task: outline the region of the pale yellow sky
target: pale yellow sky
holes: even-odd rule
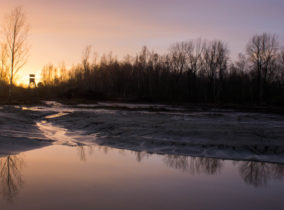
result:
[[[169,45],[177,41],[200,38],[211,39],[220,39],[228,43],[231,53],[235,55],[244,50],[246,44],[250,37],[257,33],[265,32],[279,34],[280,40],[284,41],[284,15],[283,11],[284,7],[283,1],[277,0],[215,0],[213,5],[212,0],[179,0],[173,1],[167,0],[54,0],[0,0],[0,20],[15,6],[22,6],[26,12],[29,23],[31,27],[29,41],[31,48],[28,62],[18,76],[21,82],[28,83],[28,73],[35,73],[38,81],[42,67],[46,64],[51,63],[57,65],[64,62],[67,67],[80,62],[82,51],[86,45],[92,45],[96,52],[100,55],[111,51],[120,58],[124,57],[127,53],[134,55],[145,45],[152,49],[162,52],[168,49]]]
[[[161,27],[161,24],[152,21],[151,24],[141,19],[132,19],[121,13],[115,13],[114,11],[94,10],[94,13],[69,9],[63,10],[59,7],[51,5],[31,4],[27,4],[24,8],[27,15],[27,20],[31,27],[28,41],[31,47],[28,62],[18,74],[17,79],[17,83],[27,83],[30,73],[35,73],[38,81],[40,77],[40,72],[44,64],[52,63],[56,65],[64,62],[67,68],[80,61],[82,52],[85,46],[90,45],[100,55],[112,51],[113,55],[117,55],[118,57],[122,57],[128,53],[134,54],[145,44],[150,40],[154,41],[157,40],[157,43],[151,46],[159,49],[159,41],[179,30],[175,26],[171,27]],[[0,8],[0,14],[6,14],[12,9],[14,4],[7,2],[6,5]],[[167,34],[164,37],[160,34]],[[25,5],[23,4],[15,4],[18,5]]]

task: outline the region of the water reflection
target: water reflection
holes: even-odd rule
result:
[[[87,154],[86,150],[88,150],[89,156],[92,156],[94,151],[93,148],[93,146],[92,145],[86,146],[81,145],[76,147],[77,148],[77,152],[80,160],[82,162],[86,162],[87,160]]]
[[[7,202],[12,202],[16,196],[19,190],[23,185],[23,181],[22,170],[24,163],[23,158],[19,155],[11,155],[4,157],[0,158],[0,185],[1,193],[5,200],[9,201]]]
[[[284,164],[276,164],[270,163],[254,162],[250,161],[248,162],[242,162],[237,165],[239,165],[239,169],[240,175],[245,182],[246,183],[252,185],[256,187],[260,186],[265,185],[271,180],[281,180],[284,176]]]
[[[284,164],[269,163],[252,161],[231,161],[232,165],[238,167],[239,172],[240,176],[245,183],[252,186],[256,187],[265,186],[269,181],[278,180],[282,180],[284,176]],[[179,155],[162,155],[162,160],[168,168],[173,168],[184,172],[188,172],[192,175],[206,174],[207,175],[215,175],[222,172],[223,167],[226,160],[221,159],[200,157],[195,157]],[[90,157],[94,151],[93,146],[79,146],[78,150],[80,161],[87,161],[85,149],[89,150]],[[141,162],[145,159],[150,158],[153,154],[148,153],[143,151],[132,151],[131,154],[135,155],[137,162]],[[113,148],[102,146],[95,146],[100,152],[101,150],[107,155],[108,151],[113,149]],[[126,155],[128,150],[119,150],[119,154]]]
[[[183,171],[188,171],[193,175],[203,173],[210,175],[214,175],[215,174],[221,170],[223,166],[223,160],[211,158],[197,157],[193,157],[174,155],[167,155],[163,160],[166,165],[171,168],[180,169]]]
[[[74,151],[76,156],[81,161],[85,163],[94,156],[96,152],[101,154],[110,155],[114,152],[127,158],[135,157],[136,161],[140,163],[143,162],[151,163],[157,160],[162,164],[164,164],[168,167],[188,173],[192,176],[196,176],[203,174],[210,176],[219,174],[229,166],[230,170],[236,168],[241,179],[248,185],[256,187],[264,186],[274,180],[282,180],[284,176],[284,164],[279,164],[259,162],[249,161],[231,161],[213,158],[195,157],[176,155],[155,155],[144,152],[136,152],[125,150],[119,150],[108,147],[100,146],[85,146],[78,146],[71,150],[71,156]],[[23,186],[23,177],[22,172],[24,164],[24,158],[20,155],[11,155],[0,158],[0,188],[1,196],[7,201],[12,202],[16,197],[19,191]],[[145,169],[147,171],[147,164]],[[121,164],[125,164],[123,161]]]
[[[234,165],[239,168],[238,169],[241,177],[246,184],[251,185],[255,187],[265,186],[269,181],[276,180],[282,180],[284,176],[284,164],[269,163],[250,161],[234,161]],[[181,170],[185,172],[189,172],[193,175],[197,175],[203,173],[209,175],[214,175],[222,170],[225,160],[211,158],[197,157],[193,157],[173,155],[167,155],[163,160],[168,167]]]
[[[143,162],[141,161],[145,158],[147,158],[151,155],[149,153],[141,151],[137,152],[135,152],[136,154],[136,158],[137,162]]]
[[[86,155],[85,149],[84,146],[78,146],[77,148],[77,152],[79,156],[79,158],[81,162],[85,162],[87,160]]]

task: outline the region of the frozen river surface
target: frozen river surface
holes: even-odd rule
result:
[[[232,110],[188,110],[182,107],[140,104],[139,105],[98,103],[93,105],[66,106],[55,102],[48,102],[43,106],[32,107],[14,106],[5,106],[0,108],[0,209],[164,209],[282,209],[284,202],[282,198],[284,191],[284,117],[280,115],[236,112]]]

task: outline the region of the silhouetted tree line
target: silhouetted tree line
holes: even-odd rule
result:
[[[67,71],[63,64],[60,68],[47,64],[42,71],[42,82],[39,89],[42,96],[52,96],[70,98],[105,99],[122,98],[149,101],[207,103],[255,104],[260,103],[279,105],[284,105],[284,51],[280,46],[276,36],[264,33],[251,38],[246,47],[246,52],[239,55],[236,61],[232,61],[227,45],[220,40],[206,41],[200,39],[175,43],[170,47],[168,52],[162,55],[152,51],[145,47],[135,56],[126,56],[123,61],[119,61],[111,54],[102,56],[98,63],[97,56],[90,62],[91,47],[87,46],[82,55],[82,63]]]

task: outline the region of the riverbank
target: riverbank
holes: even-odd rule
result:
[[[185,155],[199,157],[206,157],[236,160],[248,160],[284,163],[284,119],[283,115],[251,112],[238,112],[231,109],[213,109],[203,110],[197,107],[191,110],[181,106],[157,104],[146,104],[114,103],[99,102],[92,104],[65,105],[54,101],[47,101],[43,105],[33,106],[2,106],[0,111],[1,119],[1,130],[0,139],[3,145],[6,145],[7,151],[11,153],[11,144],[17,152],[19,146],[24,150],[34,147],[44,146],[53,143],[71,146],[77,146],[97,144],[105,146],[141,152],[171,155]]]

